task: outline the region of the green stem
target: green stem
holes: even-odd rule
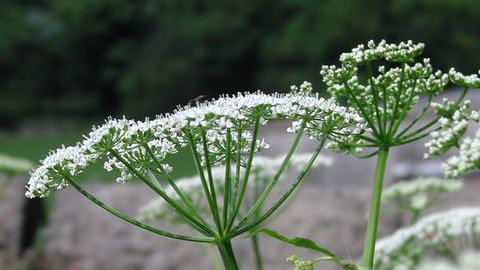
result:
[[[377,137],[381,135],[374,124],[374,120],[370,118],[371,114],[366,111],[362,105],[358,100],[355,94],[352,90],[348,85],[347,83],[344,83],[345,88],[347,91],[347,99],[349,100],[353,100],[356,106],[356,110],[357,109],[362,113],[359,113],[364,119],[366,121],[368,128],[369,126],[372,130],[371,134],[372,132],[373,137]]]
[[[219,226],[218,221],[218,219],[215,213],[219,214],[218,213],[218,207],[214,207],[213,199],[214,200],[216,200],[216,198],[212,198],[211,195],[208,183],[207,183],[203,169],[201,165],[201,161],[199,156],[200,156],[196,148],[196,144],[192,134],[193,133],[189,132],[187,134],[191,150],[194,160],[197,171],[203,188],[205,197],[207,201],[210,211],[215,222],[219,233],[222,233],[221,227],[217,227]],[[212,165],[208,164],[207,163],[207,167]],[[207,156],[208,152],[204,152],[206,153]]]
[[[223,270],[223,269],[222,265],[218,259],[217,255],[214,252],[211,245],[204,244],[204,248],[207,255],[211,261],[215,270]]]
[[[239,228],[245,223],[246,223],[251,216],[256,212],[266,199],[270,192],[273,188],[282,174],[295,151],[302,136],[304,128],[305,128],[306,122],[304,121],[289,151],[285,157],[279,169],[273,179],[268,186],[263,192],[262,194],[257,200],[250,210],[246,214],[239,222],[233,230],[234,231]]]
[[[217,201],[217,197],[214,182],[211,168],[212,166],[210,160],[210,154],[208,149],[206,133],[204,129],[202,129],[201,132],[203,147],[206,166],[208,178],[208,180],[210,195],[212,199],[212,209],[211,207],[212,216],[217,227],[218,231],[221,236],[222,228],[222,224],[221,220],[218,206]]]
[[[179,215],[181,217],[194,229],[198,231],[207,236],[214,236],[217,234],[213,230],[208,224],[204,224],[197,220],[189,213],[180,206],[171,198],[167,195],[163,189],[159,189],[152,181],[147,178],[135,168],[117,152],[110,148],[109,152],[121,162],[132,172],[138,177],[153,190],[163,198]]]
[[[377,97],[378,95],[377,88],[374,83],[373,75],[371,67],[370,61],[366,61],[366,65],[368,73],[368,80],[370,83],[374,104],[378,104],[378,100]],[[386,125],[382,125],[379,108],[378,106],[374,106],[377,119],[378,126],[378,130],[380,134],[384,134],[384,128],[386,128]],[[384,100],[386,100],[386,96],[384,94]],[[383,107],[386,108],[385,106]],[[387,111],[386,109],[384,110]]]
[[[399,106],[401,98],[400,99],[402,92],[406,92],[406,89],[403,89],[403,86],[405,74],[405,62],[401,62],[401,75],[397,93],[396,94],[395,99],[395,103],[392,109],[392,117],[390,123],[390,125],[386,134],[387,138],[392,138],[394,133],[394,129],[398,128],[402,119],[397,119],[396,116],[398,114],[399,110]],[[404,104],[405,108],[407,107],[406,103],[405,105]],[[386,110],[387,112],[387,108],[383,108]]]
[[[217,244],[220,254],[226,270],[238,270],[239,268],[238,266],[234,255],[232,246],[230,240],[225,240],[218,243]]]
[[[190,210],[190,212],[194,214],[200,222],[202,222],[206,227],[210,227],[210,226],[206,221],[198,212],[187,197],[184,194],[176,184],[169,174],[164,168],[149,146],[148,145],[144,145],[144,147],[149,154],[152,159],[156,164],[161,172],[167,180],[171,186],[180,198]],[[159,186],[161,188],[160,184],[159,184],[158,180],[154,179],[154,184]]]
[[[229,210],[227,214],[227,225],[223,227],[225,228],[229,228],[228,224],[229,224],[232,218],[235,207],[236,209],[236,204],[238,193],[239,184],[240,180],[241,164],[240,159],[241,161],[242,137],[242,132],[239,128],[239,130],[237,130],[236,159],[235,177],[234,179],[231,197],[230,200],[230,205]]]
[[[430,106],[433,96],[433,94],[430,94],[428,100],[425,104],[423,109],[422,110],[412,122],[401,132],[397,135],[396,134],[396,138],[398,138],[402,136],[419,121],[423,116],[427,110]]]
[[[253,222],[243,226],[244,224],[252,214],[258,208],[261,203],[258,202],[265,200],[259,199],[249,212],[245,216],[232,231],[233,232],[232,237],[235,237],[258,226],[262,222],[274,213],[285,201],[295,189],[304,177],[308,172],[319,153],[323,147],[327,138],[327,134],[321,139],[320,143],[307,164],[294,182],[278,201],[267,211],[260,217],[256,219]],[[263,193],[262,197],[268,195],[268,193]]]
[[[361,266],[369,270],[373,269],[375,246],[378,223],[379,216],[380,210],[380,205],[383,183],[384,176],[389,149],[390,148],[386,147],[381,149],[378,156],[376,168],[370,208],[365,242],[364,249],[362,257]]]
[[[413,101],[414,95],[415,97],[414,91],[411,91],[410,95],[403,108],[398,119],[396,121],[394,125],[394,128],[392,129],[390,134],[388,138],[390,139],[394,137],[400,126],[400,125],[405,118],[409,109],[410,105]],[[417,81],[416,78],[413,84],[412,89],[415,89],[417,84]]]
[[[253,248],[254,250],[255,260],[257,268],[257,270],[261,270],[263,269],[262,262],[262,258],[260,252],[259,246],[258,239],[257,235],[255,235],[251,237],[252,241]]]
[[[226,153],[225,160],[225,181],[224,194],[223,217],[223,225],[224,229],[227,225],[228,221],[228,216],[230,209],[230,204],[232,195],[231,194],[231,138],[231,129],[227,127],[226,132],[226,142],[225,149]]]
[[[66,179],[70,185],[77,189],[80,193],[93,202],[102,208],[114,215],[134,225],[146,230],[163,236],[180,240],[205,243],[213,243],[215,240],[211,237],[193,237],[170,233],[165,231],[154,228],[129,217],[125,215],[117,210],[112,208],[96,198],[85,190],[75,181],[67,175]]]
[[[252,136],[251,146],[250,147],[248,160],[245,166],[245,171],[242,184],[238,198],[235,203],[235,207],[231,217],[230,215],[229,223],[225,230],[227,234],[232,227],[236,217],[238,213],[242,203],[247,185],[250,172],[252,166],[253,156],[255,152],[256,142],[260,125],[260,116],[257,116],[255,120],[255,124]],[[240,149],[237,151],[241,151],[241,147]],[[240,160],[236,161],[240,163]]]

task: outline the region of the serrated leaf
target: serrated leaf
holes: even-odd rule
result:
[[[331,252],[325,248],[321,247],[317,245],[311,240],[307,238],[299,237],[297,237],[290,239],[276,232],[276,231],[265,228],[256,231],[246,236],[246,237],[250,237],[256,235],[260,233],[263,233],[268,236],[271,237],[275,238],[283,242],[299,247],[307,248],[321,252],[331,257],[336,261],[338,262],[342,262],[342,260]]]

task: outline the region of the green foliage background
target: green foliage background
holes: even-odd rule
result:
[[[323,64],[336,64],[339,54],[371,39],[392,42],[411,40],[426,43],[425,57],[430,57],[434,67],[447,71],[452,65],[464,73],[476,73],[480,65],[480,1],[474,0],[354,0],[290,0],[224,1],[202,0],[36,0],[0,1],[0,126],[7,126],[18,120],[36,115],[81,116],[85,118],[123,115],[140,119],[173,110],[178,103],[184,105],[192,98],[205,93],[210,100],[221,94],[260,90],[267,92],[286,92],[291,84],[301,84],[305,79],[313,82],[317,90],[322,90],[321,78],[318,72]]]

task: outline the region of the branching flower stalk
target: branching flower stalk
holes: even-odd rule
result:
[[[373,265],[376,235],[384,174],[390,148],[419,140],[443,128],[436,123],[446,122],[458,118],[456,111],[468,108],[469,101],[465,101],[465,105],[461,108],[460,103],[467,92],[471,88],[479,88],[480,82],[477,75],[464,76],[452,68],[447,75],[439,71],[434,72],[429,59],[424,59],[422,63],[415,63],[413,59],[423,52],[424,44],[415,44],[411,41],[398,44],[387,44],[384,40],[377,44],[371,41],[365,46],[361,45],[340,57],[341,67],[329,66],[324,66],[320,72],[328,88],[327,90],[335,100],[346,99],[349,107],[349,111],[357,113],[364,119],[371,133],[332,141],[327,147],[334,151],[350,153],[360,158],[365,158],[377,156],[377,162],[367,230],[361,266],[366,269],[372,269]],[[437,96],[450,81],[465,88],[459,99],[453,102],[445,100],[443,105],[432,103],[432,98]],[[431,105],[439,116],[421,127],[415,126]],[[422,109],[416,116],[410,117],[411,121],[405,125],[409,111],[420,100],[420,96],[426,96],[426,101]],[[382,65],[377,66],[378,75],[374,75],[373,61],[381,59],[388,62],[398,63],[398,67],[388,69]],[[357,75],[359,66],[365,66],[368,76],[366,82],[362,83]],[[362,148],[374,149],[366,154],[362,154]],[[450,141],[455,141],[459,137],[453,137]],[[463,128],[458,132],[464,132]]]
[[[284,160],[284,156],[279,156],[275,158],[271,158],[262,156],[255,157],[248,184],[248,193],[251,195],[245,197],[246,203],[237,216],[237,220],[241,220],[252,205],[251,201],[256,202],[261,194],[260,194],[274,177]],[[172,223],[184,223],[182,219],[173,211],[168,203],[162,199],[158,198],[150,202],[140,209],[137,219],[142,222],[146,222],[154,220],[160,220]],[[207,215],[208,211],[202,191],[202,185],[199,174],[194,176],[176,180],[176,188],[179,188],[191,204],[195,205],[198,213],[203,215]],[[225,165],[211,168],[211,171],[217,191],[217,198],[219,202],[220,212],[225,212],[225,204],[221,204],[222,198],[228,197],[224,194],[228,189],[226,188],[228,176],[225,173],[226,170]],[[294,169],[301,170],[308,163],[313,153],[305,153],[303,154],[293,154],[286,168],[279,181],[285,181],[282,185],[286,184],[286,173],[293,173]],[[251,239],[253,246],[257,267],[257,269],[262,269],[261,257],[257,239],[254,235]],[[332,158],[319,155],[315,160],[311,168],[322,166],[329,166],[334,162]],[[181,204],[186,200],[179,197],[177,191],[170,185],[165,191],[169,197]],[[262,214],[262,208],[254,213],[254,219],[258,219]],[[241,170],[240,178],[244,176],[245,171]],[[231,170],[235,169],[236,165],[231,163]],[[280,188],[279,192],[283,191]]]
[[[94,128],[83,141],[74,146],[60,148],[51,152],[31,174],[25,195],[29,198],[50,196],[55,190],[71,185],[86,197],[104,209],[118,217],[139,227],[160,235],[180,240],[212,244],[217,246],[226,269],[239,269],[230,240],[255,228],[272,215],[292,193],[313,165],[327,139],[339,141],[365,133],[366,128],[362,118],[331,100],[327,100],[313,93],[310,83],[305,83],[299,88],[294,87],[291,93],[266,95],[260,92],[240,94],[232,97],[223,96],[216,100],[177,109],[174,113],[143,121],[109,118],[104,125]],[[129,217],[105,204],[84,189],[73,179],[90,165],[105,158],[104,169],[118,172],[117,183],[127,183],[137,178],[147,185],[176,212],[179,218],[196,232],[195,236],[178,234],[152,227],[136,219]],[[294,141],[273,177],[267,181],[264,189],[245,213],[239,216],[240,210],[245,201],[246,189],[251,178],[256,153],[269,147],[265,140],[258,138],[259,127],[271,120],[289,120],[293,123],[286,131],[297,134]],[[175,154],[182,148],[190,148],[199,177],[202,193],[207,203],[208,215],[203,214],[195,203],[170,176],[172,168],[168,163],[168,157]],[[318,147],[313,153],[292,185],[268,208],[258,214],[267,197],[287,167],[303,134],[319,141]],[[223,185],[216,185],[215,167],[224,167]],[[167,187],[159,181],[158,177],[164,178],[168,183]],[[219,197],[220,193],[223,197],[223,204]]]

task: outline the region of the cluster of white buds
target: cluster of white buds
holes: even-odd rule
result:
[[[356,112],[365,119],[372,133],[374,140],[359,136],[351,137],[344,137],[346,140],[335,140],[326,146],[331,150],[337,152],[344,152],[358,154],[362,151],[361,147],[370,147],[378,141],[382,136],[386,136],[387,131],[392,133],[387,136],[393,140],[398,140],[391,145],[401,144],[401,135],[405,134],[406,130],[397,138],[393,139],[399,125],[407,116],[411,108],[420,100],[420,96],[425,95],[430,97],[437,96],[449,82],[449,76],[439,71],[434,71],[428,58],[424,59],[422,63],[415,63],[414,58],[423,52],[424,44],[420,43],[415,44],[411,41],[398,44],[387,44],[383,39],[378,45],[371,41],[365,46],[361,45],[349,52],[340,55],[341,67],[331,66],[323,66],[320,72],[327,86],[327,90],[335,100],[347,99],[349,111]],[[401,62],[400,66],[387,69],[384,65],[379,65],[376,76],[370,62],[382,59],[388,62]],[[360,65],[366,65],[369,76],[365,82],[361,82],[357,74]],[[392,126],[388,128],[389,122]],[[406,138],[410,138],[407,134]]]
[[[372,61],[380,58],[384,58],[388,61],[397,62],[410,62],[417,56],[422,53],[424,48],[424,44],[422,43],[415,44],[410,40],[406,43],[402,42],[399,44],[387,44],[385,40],[382,40],[377,46],[373,40],[372,40],[368,42],[366,49],[363,44],[353,49],[351,53],[343,53],[340,57],[340,61],[344,63],[351,63],[357,65],[362,64],[367,61]]]
[[[475,74],[470,75],[466,76],[459,72],[458,72],[453,68],[451,68],[449,72],[450,80],[454,83],[458,85],[470,88],[476,88],[476,89],[480,88],[480,78]],[[479,73],[480,75],[480,70]]]
[[[448,159],[446,163],[442,163],[442,169],[447,177],[457,177],[465,173],[480,167],[480,129],[477,130],[474,138],[472,139],[468,137],[465,138],[460,146],[459,152],[459,156],[453,156]]]
[[[441,130],[430,132],[431,140],[424,145],[429,152],[424,154],[425,159],[441,155],[453,147],[459,148],[459,155],[450,157],[447,162],[441,165],[446,177],[451,178],[458,177],[467,172],[479,167],[480,156],[479,152],[480,148],[480,131],[477,131],[474,140],[469,137],[464,138],[462,144],[458,143],[467,130],[469,121],[479,122],[479,112],[475,111],[469,112],[470,100],[465,100],[464,105],[451,113],[454,104],[445,99],[443,104],[435,103],[431,104],[437,114],[443,115],[439,120]]]

